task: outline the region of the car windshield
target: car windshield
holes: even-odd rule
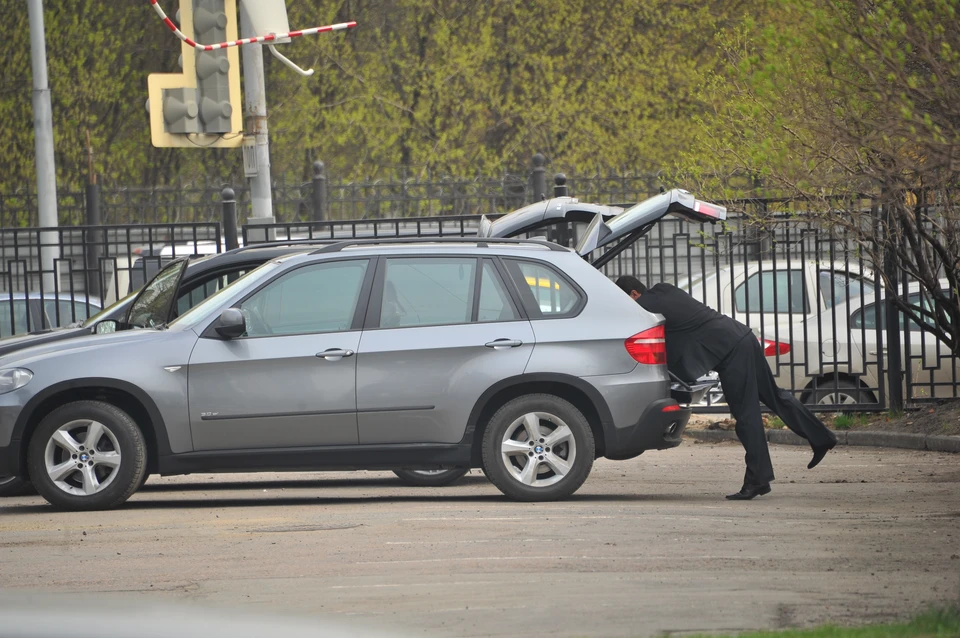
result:
[[[179,324],[190,325],[203,319],[213,309],[221,305],[226,297],[232,296],[254,288],[266,278],[270,276],[280,263],[276,261],[266,263],[244,275],[229,285],[221,289],[175,319],[171,324]]]
[[[153,278],[140,293],[130,308],[128,324],[132,327],[145,328],[165,325],[170,313],[170,309],[180,277],[187,264],[187,260],[181,260],[168,266]]]

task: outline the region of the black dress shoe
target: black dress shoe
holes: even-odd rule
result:
[[[744,485],[738,493],[727,495],[725,499],[732,500],[750,500],[758,496],[765,495],[771,492],[771,488],[769,483],[759,485]]]
[[[808,469],[812,469],[818,465],[823,459],[828,451],[832,450],[836,446],[836,442],[833,442],[826,446],[813,446],[813,456],[808,465]]]

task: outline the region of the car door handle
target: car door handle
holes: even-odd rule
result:
[[[328,361],[338,361],[345,357],[353,356],[355,352],[351,350],[332,348],[316,354],[317,357],[322,358]]]
[[[877,349],[872,351],[869,351],[869,354],[872,355],[876,356],[878,353]],[[882,348],[883,355],[888,353],[888,348],[884,347],[886,348]]]
[[[515,348],[523,345],[523,342],[519,340],[502,339],[498,339],[487,343],[486,342],[485,347],[497,350],[501,350],[509,348]]]

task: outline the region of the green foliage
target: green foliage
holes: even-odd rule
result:
[[[960,612],[955,607],[933,610],[919,615],[907,623],[886,624],[852,628],[834,626],[830,625],[810,630],[793,630],[769,632],[753,632],[740,634],[738,638],[954,638],[960,636]]]
[[[831,425],[834,429],[841,430],[846,430],[868,424],[870,420],[868,416],[863,414],[849,413],[843,413],[836,416],[833,420]]]
[[[468,175],[527,169],[533,152],[545,152],[556,167],[570,167],[581,173],[612,170],[656,170],[670,164],[677,149],[695,141],[690,121],[712,102],[696,90],[702,76],[718,65],[716,35],[737,22],[749,3],[739,1],[675,3],[668,0],[490,0],[484,3],[449,0],[373,0],[342,2],[309,0],[288,4],[291,27],[298,28],[354,19],[360,26],[351,32],[300,38],[282,46],[289,58],[316,69],[314,77],[304,80],[265,55],[273,173],[297,172],[306,178],[312,159],[323,159],[332,174],[368,176],[394,174],[401,165],[413,170]],[[179,71],[176,61],[181,47],[144,1],[99,3],[92,0],[44,2],[59,184],[81,184],[88,172],[86,135],[89,130],[96,172],[112,184],[164,184],[203,175],[239,181],[242,177],[239,151],[151,148],[145,108],[147,73]],[[34,182],[29,32],[25,5],[17,0],[0,0],[8,35],[0,44],[6,67],[0,86],[0,116],[5,134],[0,142],[0,193],[8,193]],[[177,0],[164,0],[163,6],[172,16]]]

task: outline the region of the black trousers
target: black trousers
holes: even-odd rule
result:
[[[736,433],[746,452],[745,460],[747,467],[744,482],[750,484],[765,484],[775,479],[763,424],[760,406],[761,402],[771,410],[794,432],[809,441],[812,446],[827,446],[836,441],[835,435],[803,404],[791,393],[778,387],[763,352],[763,348],[753,334],[745,336],[734,349],[716,367],[725,397],[736,422]]]

